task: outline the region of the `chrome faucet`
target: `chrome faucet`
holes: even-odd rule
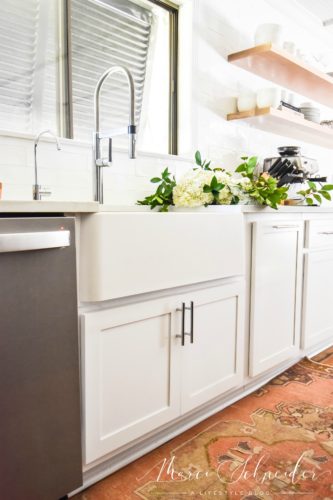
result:
[[[50,135],[55,139],[57,150],[60,151],[61,149],[59,141],[55,134],[50,130],[44,130],[37,135],[34,142],[34,168],[35,182],[33,186],[33,200],[42,200],[42,196],[48,196],[52,192],[44,188],[38,183],[38,175],[37,154],[37,149],[41,136],[46,135],[46,134]]]
[[[94,112],[95,128],[94,139],[95,159],[96,175],[95,200],[103,204],[103,168],[112,165],[112,137],[128,134],[129,138],[129,158],[134,160],[135,156],[136,133],[135,116],[135,87],[132,75],[126,67],[122,66],[112,66],[101,76],[96,86],[94,94]],[[105,80],[114,73],[121,73],[125,75],[127,80],[130,92],[129,113],[129,123],[128,127],[113,129],[102,133],[100,130],[100,91]],[[108,158],[101,158],[101,139],[108,139],[109,143],[108,154]]]

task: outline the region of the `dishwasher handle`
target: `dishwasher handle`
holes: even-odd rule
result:
[[[70,230],[58,230],[56,231],[12,233],[4,233],[0,234],[0,253],[27,251],[66,247],[70,246]]]

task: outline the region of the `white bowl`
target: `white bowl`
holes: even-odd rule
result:
[[[320,123],[320,115],[315,117],[316,116],[306,116],[305,114],[304,118],[309,121],[316,123]]]

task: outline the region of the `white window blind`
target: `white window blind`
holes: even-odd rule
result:
[[[36,60],[37,29],[38,25],[39,7],[38,0],[1,0],[0,5],[0,128],[24,132],[29,132],[32,128],[32,110],[33,94],[34,72]]]
[[[136,96],[136,122],[139,126],[143,96],[148,52],[153,17],[150,11],[128,0],[72,0],[72,14],[71,18],[72,30],[72,84],[73,106],[73,126],[75,139],[91,140],[93,128],[93,96],[95,87],[99,77],[112,65],[124,65],[130,70],[135,80]],[[105,82],[101,95],[101,125],[106,128],[122,126],[128,122],[129,97],[127,84],[123,75],[114,74]]]
[[[0,128],[19,132],[36,133],[45,128],[51,128],[56,132],[58,128],[57,118],[58,110],[57,94],[58,78],[58,59],[57,0],[0,0]]]

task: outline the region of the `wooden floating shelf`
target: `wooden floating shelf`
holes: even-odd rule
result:
[[[298,116],[294,116],[287,112],[272,108],[264,108],[262,109],[256,109],[251,111],[235,113],[227,115],[227,120],[245,120],[251,124],[256,128],[263,130],[314,144],[328,148],[333,149],[333,130],[310,121]]]
[[[329,107],[333,107],[333,78],[311,66],[285,51],[271,44],[264,44],[232,54],[228,56],[228,61],[246,70],[282,86],[294,91]]]

